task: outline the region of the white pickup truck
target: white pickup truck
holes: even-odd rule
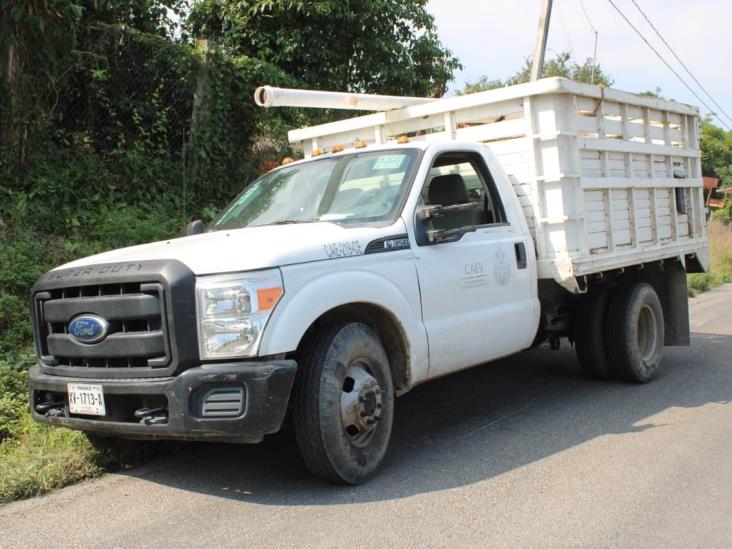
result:
[[[257,442],[290,418],[303,460],[313,473],[337,482],[359,483],[374,472],[385,456],[391,433],[395,397],[422,382],[548,342],[555,348],[563,337],[574,343],[581,366],[591,376],[646,382],[657,376],[664,345],[689,345],[686,273],[706,270],[708,258],[696,108],[555,78],[508,88],[437,100],[310,92],[261,88],[255,96],[259,104],[382,109],[376,113],[290,132],[291,143],[304,151],[305,159],[284,164],[251,183],[204,231],[200,222],[191,224],[188,237],[107,252],[47,272],[34,287],[32,299],[38,363],[30,372],[31,407],[36,420],[86,431],[96,444],[108,437],[143,439],[165,438]]]

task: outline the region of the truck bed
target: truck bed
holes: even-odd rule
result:
[[[695,268],[707,270],[708,258],[699,139],[698,110],[693,106],[555,78],[457,97],[453,97],[289,132],[290,143],[303,149],[306,156],[314,149],[345,145],[358,139],[382,145],[406,133],[413,140],[453,140],[482,142],[490,148],[512,182],[536,244],[540,279],[553,279],[572,292],[581,292],[583,276],[672,257],[693,262]]]

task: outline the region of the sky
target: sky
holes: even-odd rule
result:
[[[700,107],[702,114],[709,111],[655,55],[613,8],[608,0],[583,0],[590,23],[583,12],[580,0],[554,0],[548,43],[547,59],[564,50],[570,50],[580,62],[593,55],[594,36],[589,23],[598,31],[598,61],[614,82],[612,87],[633,92],[660,89],[662,96]],[[534,49],[541,0],[430,0],[427,9],[434,15],[438,34],[442,42],[465,65],[450,86],[451,90],[460,89],[466,81],[474,81],[484,75],[491,79],[504,78],[516,72]],[[635,0],[681,59],[727,114],[732,115],[732,0]],[[719,112],[709,99],[696,85],[658,38],[631,0],[613,0],[616,4],[708,105]],[[720,114],[731,129],[732,121]]]

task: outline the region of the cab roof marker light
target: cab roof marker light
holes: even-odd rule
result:
[[[366,148],[368,144],[364,141],[359,139],[354,142],[354,148],[359,149]]]
[[[334,153],[342,152],[344,150],[344,146],[342,145],[336,145],[332,147],[331,152]]]
[[[410,142],[410,141],[409,137],[405,134],[403,134],[396,137],[396,142],[399,144],[405,144]]]
[[[311,156],[314,157],[320,156],[324,154],[326,152],[321,148],[316,148],[311,152]]]
[[[293,163],[295,160],[291,157],[286,157],[282,159],[281,164],[283,166]]]

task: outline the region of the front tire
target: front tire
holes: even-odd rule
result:
[[[330,325],[321,330],[304,348],[295,383],[293,398],[293,428],[300,453],[308,469],[314,474],[336,483],[355,484],[363,482],[373,474],[384,458],[391,435],[394,404],[394,393],[388,358],[378,335],[364,323],[351,322]]]
[[[652,286],[646,283],[636,283],[619,288],[610,310],[610,353],[614,366],[619,377],[628,381],[644,383],[649,382],[657,376],[661,361],[665,338],[663,310],[658,297]]]

